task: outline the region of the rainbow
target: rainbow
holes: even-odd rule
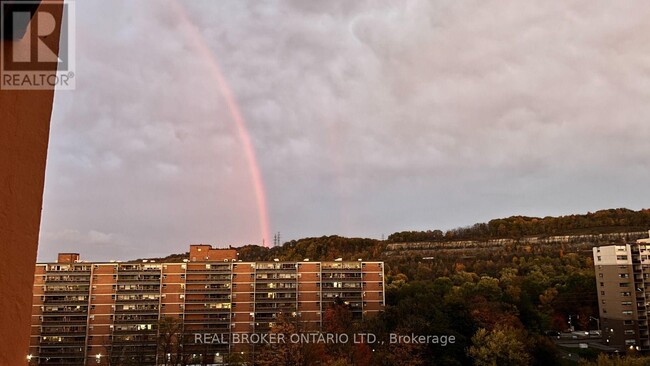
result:
[[[207,62],[211,75],[215,80],[225,101],[231,116],[235,124],[238,136],[241,143],[248,166],[252,181],[257,206],[260,230],[263,236],[262,241],[264,246],[269,246],[270,232],[270,223],[266,195],[261,170],[258,163],[254,147],[244,119],[237,104],[235,97],[230,88],[222,72],[218,62],[214,54],[209,47],[205,39],[197,27],[193,23],[184,7],[180,4],[178,0],[173,0],[172,3],[191,34],[188,39],[192,40],[196,49],[199,53]]]

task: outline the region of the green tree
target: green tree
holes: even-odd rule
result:
[[[491,331],[484,329],[479,329],[472,338],[473,345],[469,348],[468,354],[473,357],[477,366],[498,366],[502,365],[517,366],[524,366],[530,364],[531,358],[526,350],[526,346],[521,340],[526,339],[523,332],[509,327],[499,327]]]

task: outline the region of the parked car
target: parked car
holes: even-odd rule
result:
[[[545,334],[546,336],[559,339],[560,337],[560,332],[558,331],[552,330],[548,330],[550,331],[546,331]]]

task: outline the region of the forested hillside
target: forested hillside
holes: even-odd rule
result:
[[[479,240],[509,238],[514,239],[530,236],[580,235],[589,234],[599,234],[617,232],[647,231],[650,226],[650,209],[635,211],[623,208],[596,211],[592,213],[554,217],[547,217],[541,218],[537,217],[515,216],[491,220],[487,223],[479,223],[469,226],[445,231],[432,229],[427,231],[404,231],[392,234],[388,238],[388,242],[410,242],[460,240]]]
[[[504,238],[517,239],[527,236],[550,236],[593,233],[645,231],[650,228],[650,210],[611,209],[580,215],[539,218],[515,216],[448,231],[404,232],[392,234],[387,241],[331,236],[294,240],[273,248],[250,245],[237,248],[242,261],[290,260],[333,260],[340,257],[346,260],[380,260],[385,262],[386,310],[377,317],[356,325],[359,329],[376,334],[394,333],[424,335],[454,335],[457,341],[453,346],[425,345],[376,345],[366,362],[356,362],[360,365],[386,364],[393,365],[486,365],[490,364],[531,365],[567,364],[560,357],[573,351],[560,349],[543,333],[548,330],[565,330],[568,325],[569,315],[577,316],[572,325],[577,329],[588,330],[597,328],[593,319],[599,316],[591,248],[594,242],[532,243],[516,240],[484,250],[452,245],[451,240],[480,240]],[[408,250],[386,250],[394,242],[417,242],[435,241],[442,244],[426,253]],[[162,259],[167,261],[187,258],[186,253]],[[586,355],[594,359],[598,356],[596,352]],[[506,353],[503,348],[504,343],[508,348]]]

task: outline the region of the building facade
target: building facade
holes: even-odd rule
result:
[[[650,309],[650,240],[642,239],[634,243],[628,244],[593,247],[593,254],[596,276],[601,329],[604,342],[611,346],[626,349],[632,348],[645,351],[650,350],[650,337],[648,323],[648,313]]]
[[[188,259],[178,263],[157,263],[152,261],[90,263],[81,261],[77,253],[61,253],[56,263],[37,264],[35,273],[31,340],[28,361],[32,364],[63,365],[109,365],[123,359],[139,365],[171,364],[181,356],[187,364],[220,364],[228,354],[254,355],[254,343],[233,342],[233,335],[267,333],[281,315],[299,325],[300,331],[320,331],[325,311],[334,302],[346,304],[355,318],[360,319],[380,313],[384,306],[384,264],[380,262],[353,261],[247,262],[238,261],[236,249],[214,249],[208,245],[191,245]],[[184,333],[183,339],[166,339],[168,334]],[[212,342],[196,338],[210,335]]]

